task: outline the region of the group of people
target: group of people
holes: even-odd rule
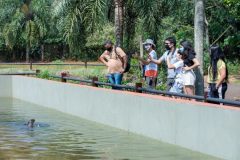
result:
[[[173,37],[169,37],[165,39],[164,43],[166,50],[158,60],[156,50],[156,45],[152,39],[147,39],[143,44],[144,48],[146,52],[146,56],[140,57],[137,53],[132,56],[137,59],[144,67],[144,74],[145,80],[147,87],[151,89],[155,89],[157,83],[158,71],[158,65],[165,63],[167,67],[167,91],[171,92],[188,94],[189,95],[195,95],[195,88],[196,76],[193,70],[198,67],[200,64],[196,57],[196,54],[190,42],[186,40],[180,42],[178,49],[176,46],[176,39]],[[210,48],[210,64],[208,70],[208,96],[210,97],[224,99],[227,88],[228,74],[227,67],[225,62],[224,55],[220,47],[215,45]],[[108,67],[108,79],[110,83],[115,84],[121,84],[122,80],[123,74],[126,68],[127,58],[128,60],[126,53],[119,47],[117,47],[109,40],[104,43],[105,50],[103,54],[98,59]]]

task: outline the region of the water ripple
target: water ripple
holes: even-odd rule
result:
[[[53,160],[58,159],[65,160],[77,160],[82,159],[89,160],[93,159],[112,160],[144,160],[148,159],[157,160],[161,159],[168,160],[176,159],[181,160],[191,159],[198,160],[217,159],[215,158],[167,144],[119,130],[114,128],[108,127],[92,122],[87,121],[76,117],[65,114],[49,109],[14,99],[0,98],[0,159],[19,159],[30,160],[34,159],[41,160]],[[30,129],[24,124],[31,118],[36,119],[38,126]]]

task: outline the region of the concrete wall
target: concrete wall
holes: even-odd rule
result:
[[[57,82],[33,78],[19,76],[15,76],[9,82],[9,77],[4,78],[0,76],[0,88],[4,88],[7,96],[9,92],[4,84],[12,82],[12,96],[19,99],[41,105],[84,118],[88,120],[94,121],[114,127],[139,134],[173,144],[218,157],[220,158],[238,160],[240,159],[240,109],[224,106],[220,106],[209,104],[180,100],[158,96],[111,90],[91,87],[73,84],[68,84]]]
[[[0,97],[12,97],[12,77],[10,76],[0,76]]]

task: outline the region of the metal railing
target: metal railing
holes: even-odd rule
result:
[[[93,64],[89,62],[90,63],[86,63],[86,64],[84,63],[0,63],[0,65],[30,65],[28,66],[33,65],[70,65],[85,66],[87,64],[88,67],[89,66],[106,66],[103,64]]]
[[[30,73],[0,73],[0,75],[33,75],[34,76],[38,74],[39,73],[28,72]]]
[[[157,90],[145,88],[142,87],[142,85],[137,84],[134,86],[123,85],[119,85],[108,83],[98,81],[97,77],[93,77],[93,79],[91,80],[84,80],[77,78],[68,77],[60,76],[51,76],[55,78],[60,78],[62,82],[67,82],[67,80],[71,80],[81,82],[88,83],[95,87],[102,86],[108,86],[117,88],[120,90],[128,90],[141,93],[147,93],[165,96],[169,96],[172,97],[172,96],[176,97],[180,97],[190,99],[196,99],[194,100],[210,103],[214,103],[218,104],[229,105],[235,107],[240,107],[240,103],[239,101],[235,101],[223,99],[213,98],[209,98],[205,96],[191,95],[182,94],[164,91]]]
[[[229,105],[235,107],[240,107],[240,101],[235,101],[223,99],[213,98],[209,98],[205,96],[201,96],[193,95],[195,96],[189,95],[176,93],[164,91],[157,90],[145,88],[143,88],[141,83],[136,83],[135,86],[122,85],[118,85],[104,82],[100,82],[97,77],[94,77],[90,80],[86,80],[75,77],[63,76],[50,75],[49,77],[61,80],[61,82],[67,82],[67,80],[76,81],[80,83],[86,83],[92,86],[97,87],[102,86],[106,86],[114,88],[116,88],[119,90],[126,90],[141,93],[148,93],[157,95],[168,96],[172,97],[172,96],[176,97],[180,97],[188,99],[194,99],[198,101],[209,103],[214,103],[218,104]],[[18,73],[0,74],[1,75],[37,75],[41,72],[38,70],[36,70],[36,73]]]
[[[9,65],[14,66],[14,65],[18,66],[20,65],[29,66],[29,67],[31,71],[34,65],[36,66],[38,65],[41,66],[77,66],[92,67],[103,67],[106,65],[102,64],[94,64],[90,62],[88,63],[33,63],[29,62],[31,63],[0,63],[0,65]],[[137,65],[131,65],[131,67],[140,67]]]

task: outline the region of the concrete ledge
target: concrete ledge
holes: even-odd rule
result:
[[[232,159],[236,160],[240,159],[240,109],[226,106],[221,106],[210,104],[180,100],[153,95],[142,94],[136,93],[119,91],[72,84],[63,83],[34,78],[19,76],[10,77],[0,76],[0,87],[3,91],[0,96],[7,96],[11,95],[15,98],[58,110],[67,113],[81,117],[86,119],[146,136],[152,138],[187,148],[224,159]],[[4,83],[10,83],[7,85]]]

